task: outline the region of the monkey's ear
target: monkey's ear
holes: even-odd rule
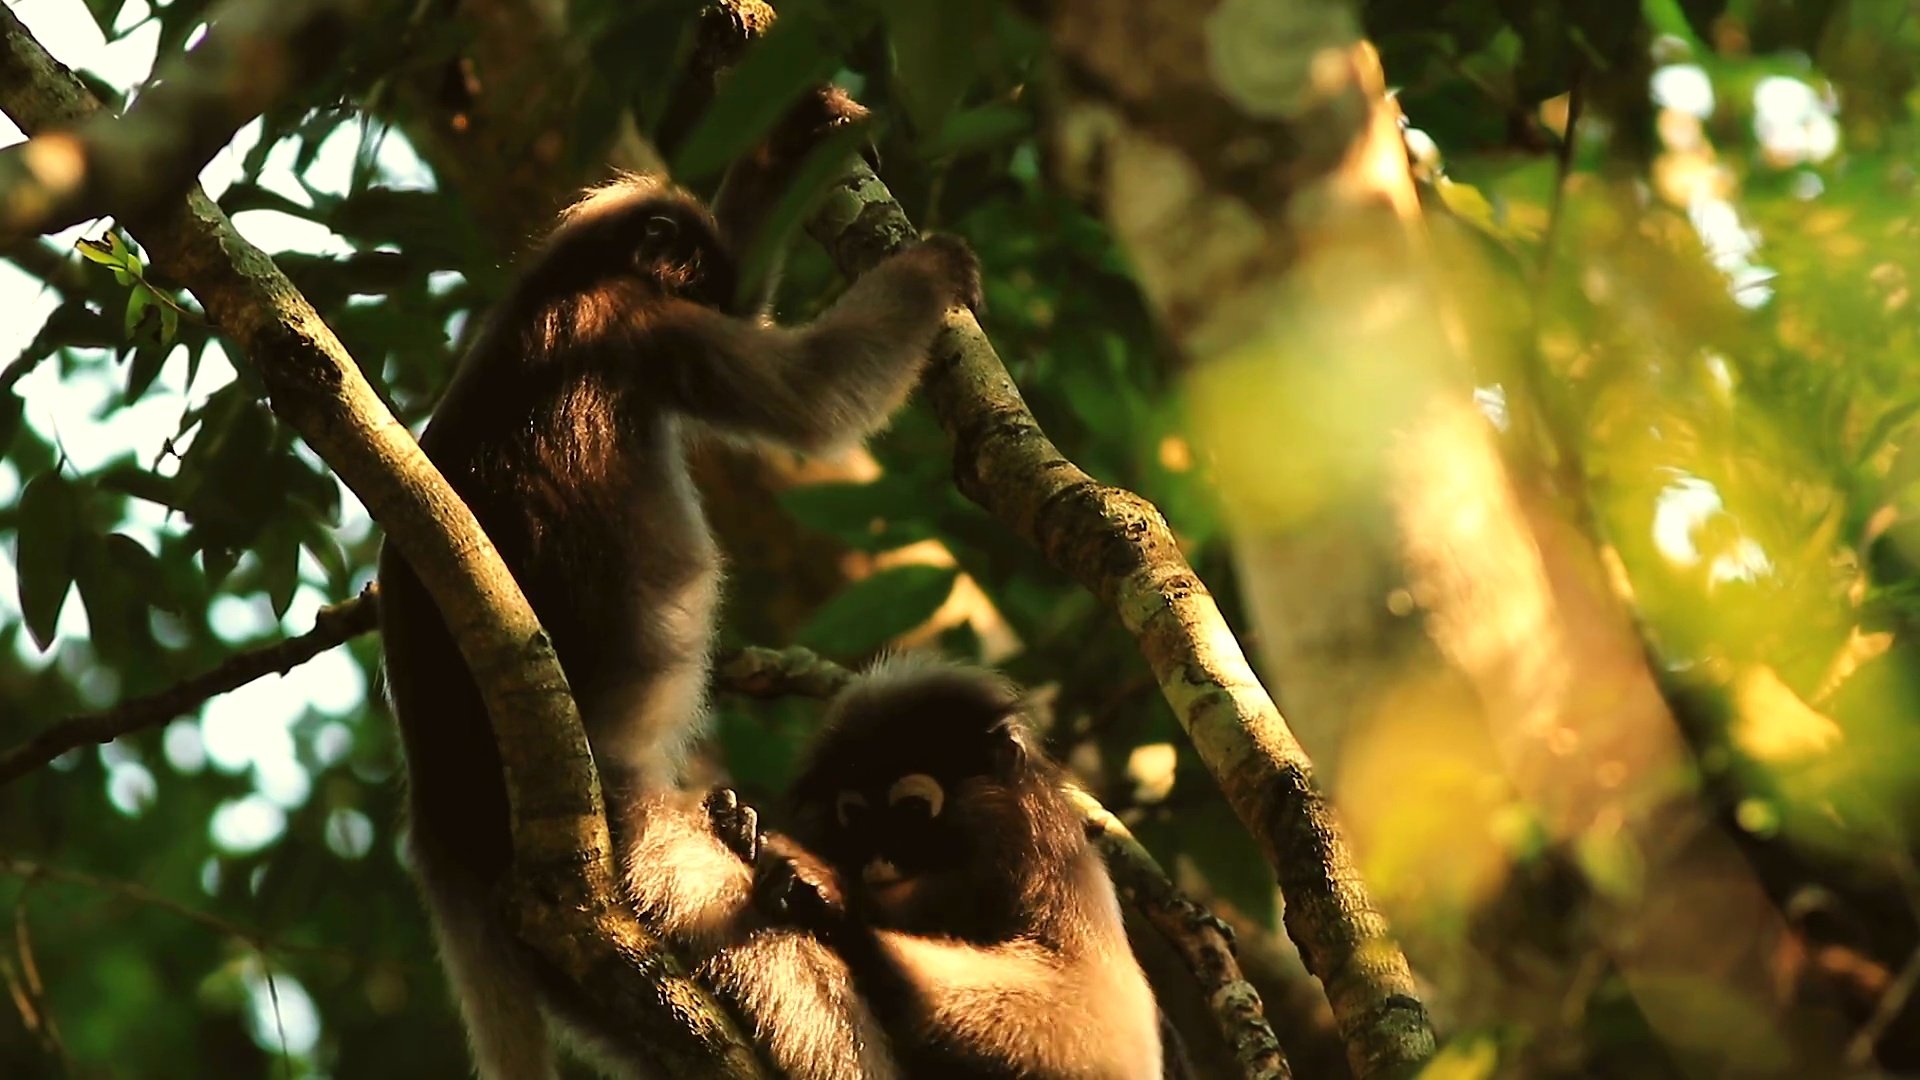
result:
[[[988,730],[989,748],[993,769],[998,779],[1009,780],[1019,775],[1025,770],[1030,749],[1028,736],[1017,711],[999,718]]]
[[[680,230],[679,223],[671,217],[663,215],[654,215],[649,217],[644,226],[643,234],[646,241],[655,244],[664,244],[677,240]]]

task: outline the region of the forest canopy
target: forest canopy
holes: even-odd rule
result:
[[[447,525],[446,484],[413,446],[484,319],[561,206],[618,172],[660,172],[704,198],[812,87],[831,81],[871,113],[795,168],[747,268],[789,245],[774,310],[804,323],[920,230],[963,237],[983,267],[983,311],[951,312],[914,399],[865,446],[821,457],[703,442],[694,469],[727,566],[710,739],[696,772],[775,804],[845,674],[887,650],[924,649],[994,666],[1033,692],[1047,749],[1083,787],[1143,966],[1201,1076],[1885,1075],[1920,1067],[1920,318],[1920,20],[1905,0],[1648,0],[1643,4],[1288,0],[785,0],[777,5],[669,0],[11,0],[0,16],[0,832],[0,1076],[467,1076],[467,1047],[403,853],[404,756],[383,690],[375,576],[383,541],[431,563],[495,665],[484,684],[535,688],[518,726],[492,716],[507,761],[545,738],[585,759],[578,713],[493,549]]]

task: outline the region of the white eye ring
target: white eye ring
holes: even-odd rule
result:
[[[939,782],[928,774],[916,773],[903,776],[892,785],[888,792],[888,802],[891,807],[908,798],[918,798],[928,802],[931,817],[938,817],[944,806],[944,792]]]
[[[836,817],[843,827],[851,825],[851,818],[855,811],[865,811],[868,807],[867,801],[859,792],[848,790],[838,793],[835,804]]]

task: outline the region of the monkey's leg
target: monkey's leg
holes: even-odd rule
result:
[[[440,954],[467,1033],[476,1070],[481,1080],[557,1080],[554,1052],[532,981],[519,962],[518,947],[484,899],[491,891],[476,882],[455,888],[445,875],[422,871],[421,880]]]

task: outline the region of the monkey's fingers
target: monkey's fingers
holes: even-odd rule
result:
[[[794,910],[797,921],[817,929],[829,929],[838,924],[845,912],[845,902],[831,873],[819,867],[796,867],[794,873],[795,881],[790,891],[788,905]]]
[[[739,802],[737,794],[731,788],[717,787],[709,792],[703,802],[713,834],[729,849],[750,866],[758,862],[761,849],[761,834],[756,810]]]
[[[939,261],[952,291],[952,303],[965,307],[977,317],[985,313],[985,305],[980,266],[976,256],[964,240],[952,235],[935,233],[923,237],[919,246]]]
[[[759,864],[754,880],[753,889],[754,904],[763,914],[785,921],[790,912],[790,903],[797,879],[793,864],[785,859],[771,859]]]

